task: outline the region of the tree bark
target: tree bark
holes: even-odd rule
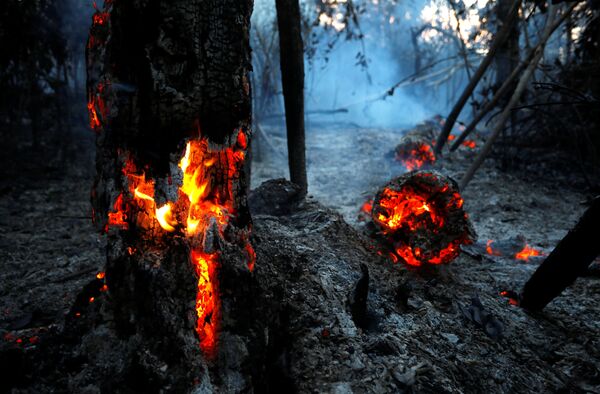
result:
[[[505,80],[509,77],[519,62],[519,22],[511,23],[510,16],[511,0],[501,0],[497,3],[495,12],[498,24],[498,31],[500,31],[505,24],[510,24],[510,28],[506,39],[499,47],[494,62],[496,73],[496,80],[495,85],[498,87],[502,85]]]
[[[298,0],[276,0],[276,4],[280,45],[280,62],[282,78],[282,85],[285,105],[288,149],[288,157],[290,176],[291,181],[301,187],[303,195],[307,192],[307,183],[305,149],[304,99],[304,69],[303,46],[301,31],[301,14]]]
[[[117,332],[122,336],[139,338],[134,352],[159,360],[144,366],[145,372],[162,385],[180,391],[190,388],[181,384],[198,385],[214,391],[231,391],[231,381],[239,391],[258,389],[247,377],[260,380],[265,331],[262,326],[260,313],[252,308],[254,251],[249,243],[250,217],[246,202],[248,179],[244,170],[251,134],[251,118],[249,25],[252,8],[252,0],[134,0],[125,2],[106,0],[105,7],[94,15],[87,48],[87,86],[91,126],[97,134],[97,173],[92,194],[95,223],[108,236],[106,275],[110,309]],[[168,372],[160,371],[160,365],[168,365]]]
[[[521,306],[529,310],[536,311],[542,310],[546,305],[559,295],[579,277],[583,275],[586,269],[600,253],[600,245],[598,238],[597,226],[600,221],[600,197],[597,197],[583,215],[576,226],[564,237],[531,277],[525,285],[521,299]]]

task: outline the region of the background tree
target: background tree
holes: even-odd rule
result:
[[[288,156],[290,176],[291,181],[301,187],[302,193],[306,195],[307,187],[307,181],[305,151],[304,99],[304,53],[301,29],[301,14],[298,0],[276,0],[280,47],[280,60],[283,92],[285,104],[288,150]]]

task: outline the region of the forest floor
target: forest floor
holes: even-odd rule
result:
[[[298,374],[321,368],[318,375],[331,373],[331,385],[318,388],[338,392],[365,391],[377,384],[384,391],[395,391],[395,385],[425,390],[445,389],[450,392],[469,386],[498,391],[572,390],[600,392],[600,302],[600,280],[593,277],[582,278],[540,315],[530,316],[498,294],[503,290],[519,290],[540,262],[538,258],[527,262],[515,260],[512,256],[485,256],[486,240],[502,243],[526,242],[547,254],[575,223],[586,207],[582,204],[591,196],[572,186],[561,171],[549,168],[514,173],[499,171],[497,161],[488,160],[464,193],[465,207],[479,236],[479,244],[445,268],[437,279],[425,278],[377,256],[367,256],[363,250],[355,255],[375,262],[373,278],[390,282],[395,275],[412,283],[405,311],[389,311],[381,324],[389,330],[385,335],[379,332],[356,337],[355,327],[345,353],[361,345],[366,349],[346,355],[348,365],[336,371],[337,362],[325,366],[309,361]],[[93,136],[82,133],[73,156],[65,163],[53,157],[38,157],[26,145],[2,157],[0,173],[0,309],[0,335],[16,346],[35,346],[36,331],[59,325],[78,293],[103,267],[103,240],[91,223],[89,197],[93,174]],[[362,224],[358,219],[359,207],[389,180],[406,171],[389,154],[402,136],[402,130],[335,128],[311,129],[307,135],[310,205],[317,201],[341,214],[347,223],[360,231]],[[285,139],[280,130],[266,129],[271,146],[261,143],[261,155],[253,166],[253,188],[265,180],[286,176]],[[494,340],[463,316],[462,308],[477,308],[472,297],[479,297],[488,312],[502,322],[504,335]],[[274,228],[279,238],[303,233],[298,224],[315,217],[312,212],[298,216],[298,223],[276,222],[270,217],[256,217],[255,224],[262,237]],[[435,164],[434,169],[457,178],[473,159],[475,152],[465,147]],[[331,256],[341,253],[329,226],[306,223],[307,228],[316,227]],[[318,256],[318,250],[310,251],[309,238],[302,241],[301,255]],[[322,266],[327,261],[319,258],[313,265],[329,272],[335,268]],[[328,210],[320,220],[337,222]],[[390,285],[381,284],[380,293],[392,292]],[[380,298],[375,309],[384,311]],[[401,356],[389,355],[402,347]],[[382,339],[373,343],[374,334]],[[349,234],[348,239],[363,238]],[[332,325],[334,336],[339,334]]]

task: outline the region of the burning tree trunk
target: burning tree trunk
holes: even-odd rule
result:
[[[219,339],[221,334],[225,348],[240,354],[235,369],[244,370],[243,357],[251,346],[261,346],[256,336],[248,340],[250,322],[245,322],[243,330],[237,321],[248,318],[254,253],[249,241],[250,218],[246,203],[247,180],[243,170],[250,136],[251,106],[248,74],[250,70],[249,21],[252,8],[252,0],[226,0],[194,2],[163,0],[116,2],[106,0],[104,8],[94,14],[87,50],[88,92],[90,124],[97,134],[97,173],[92,196],[95,223],[108,235],[106,279],[116,328],[123,335],[135,335],[142,338],[142,350],[167,363],[170,375],[163,383],[199,380],[207,360],[209,365],[220,365],[219,371],[211,370],[211,379],[202,379],[202,386],[218,380],[231,382],[227,375],[232,358],[224,358]],[[248,383],[239,377],[236,383],[242,390]]]

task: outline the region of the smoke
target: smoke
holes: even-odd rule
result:
[[[401,79],[411,73],[403,71],[389,49],[371,46],[366,51],[367,66],[357,65],[357,54],[363,50],[360,42],[343,42],[329,54],[327,61],[318,58],[313,64],[306,64],[306,106],[309,119],[317,121],[329,120],[338,123],[350,123],[363,127],[401,127],[417,123],[435,114],[439,109],[434,106],[428,107],[422,103],[420,99],[401,89],[395,91],[393,95],[387,95],[388,90]],[[342,109],[348,111],[329,115],[311,115],[312,111]]]

